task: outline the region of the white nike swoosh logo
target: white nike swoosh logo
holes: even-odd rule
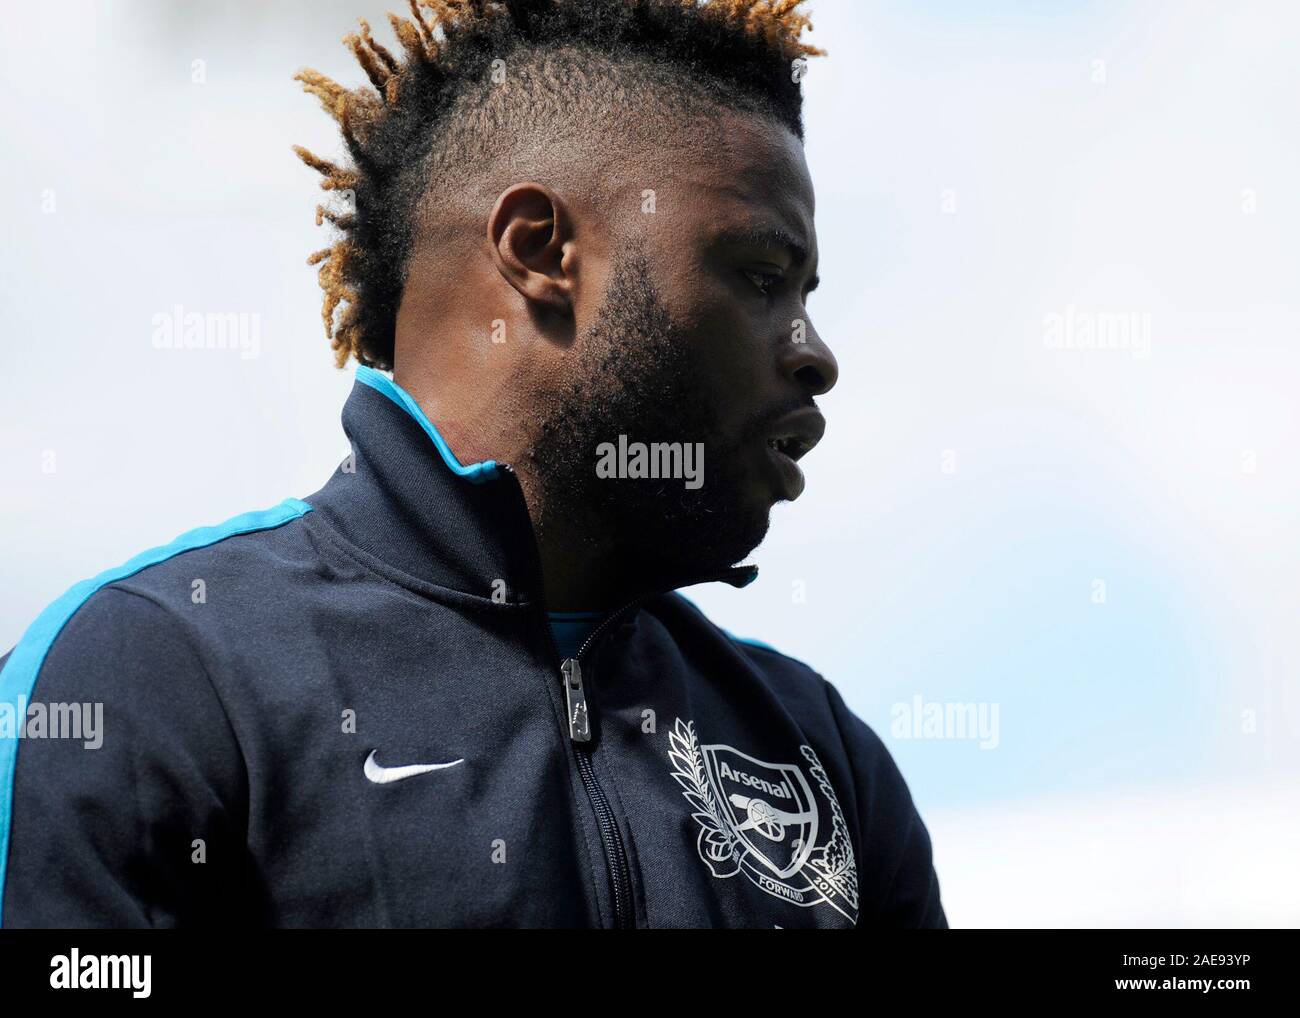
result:
[[[446,763],[418,764],[390,767],[381,766],[376,759],[376,751],[372,750],[364,764],[364,774],[371,782],[380,784],[393,782],[421,774],[451,767],[463,762],[463,758]]]

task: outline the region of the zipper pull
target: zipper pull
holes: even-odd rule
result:
[[[591,734],[587,704],[583,687],[580,663],[576,658],[567,658],[562,663],[561,670],[565,688],[568,715],[569,734],[573,742],[590,742]]]

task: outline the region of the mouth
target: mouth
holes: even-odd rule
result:
[[[783,417],[771,429],[766,440],[770,459],[775,465],[779,489],[784,500],[792,501],[800,495],[805,485],[805,477],[796,462],[817,445],[825,432],[825,419],[814,407],[805,407]]]
[[[783,437],[770,437],[767,442],[769,448],[793,460],[797,461],[811,449],[814,443],[798,436],[785,436]]]

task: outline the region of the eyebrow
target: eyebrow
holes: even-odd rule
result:
[[[739,245],[759,247],[780,247],[787,251],[793,266],[801,266],[807,262],[809,256],[808,247],[787,230],[774,224],[750,223],[723,228],[716,236],[716,243],[727,245]],[[809,293],[816,288],[821,280],[815,274],[807,283],[806,289]]]

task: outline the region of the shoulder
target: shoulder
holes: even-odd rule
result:
[[[729,631],[711,620],[698,605],[683,595],[675,592],[672,599],[710,630],[716,639],[725,643],[736,653],[740,654],[760,674],[788,706],[793,701],[806,703],[808,707],[824,712],[827,708],[827,681],[812,665],[781,650],[766,641]]]
[[[180,656],[194,656],[181,613],[183,609],[206,601],[208,577],[232,571],[245,575],[249,583],[266,583],[267,576],[257,565],[267,559],[267,550],[248,539],[279,529],[308,513],[310,505],[292,498],[267,510],[245,513],[217,525],[197,528],[76,584],[49,605],[31,623],[10,653],[0,663],[0,698],[10,702],[17,696],[30,696],[38,678],[55,671],[51,681],[68,674],[108,681],[115,666],[120,675],[124,659],[164,664]]]
[[[811,675],[817,674],[809,665],[779,650],[767,642],[751,637],[736,634],[715,623],[695,602],[678,591],[673,591],[667,598],[669,602],[678,606],[724,638],[742,652],[760,662],[767,663],[783,663]]]
[[[778,649],[765,641],[733,633],[712,622],[698,606],[682,595],[674,594],[674,600],[712,630],[715,635],[748,661],[793,715],[841,744],[854,771],[868,785],[877,791],[878,800],[891,809],[908,810],[911,806],[910,795],[905,781],[887,746],[874,729],[849,707],[838,688],[810,664]]]

